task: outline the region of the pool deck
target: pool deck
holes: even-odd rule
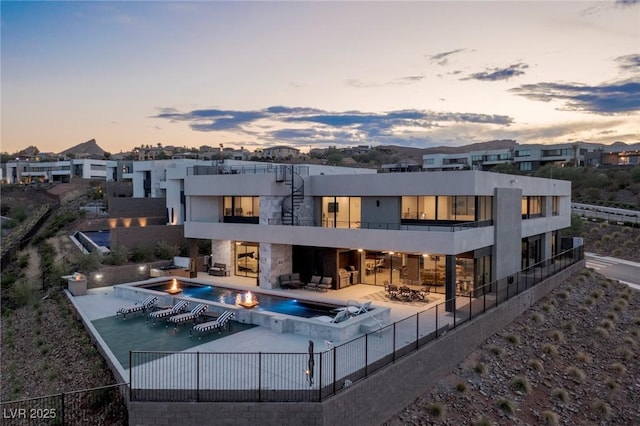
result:
[[[328,344],[325,340],[291,333],[277,333],[263,326],[259,326],[206,343],[198,344],[198,340],[194,338],[194,346],[186,350],[190,352],[282,352],[305,353],[311,339],[314,343],[316,350],[326,350]],[[94,320],[114,316],[119,308],[131,305],[133,301],[116,296],[113,287],[104,287],[89,290],[86,295],[73,297],[69,294],[70,299],[100,345],[107,346],[90,322]],[[299,297],[305,299],[344,305],[349,301],[366,302],[372,299],[370,295],[383,291],[382,287],[363,284],[349,286],[339,290],[332,290],[325,292],[316,292],[302,289],[290,290],[275,289],[270,291],[286,297]],[[430,294],[429,303],[415,304],[382,301],[379,297],[373,300],[373,306],[381,306],[390,308],[390,323],[395,322],[411,316],[443,301],[444,296],[439,294]],[[198,277],[190,280],[212,285],[216,284],[244,291],[261,291],[257,288],[255,279],[239,277],[215,277],[200,271]],[[129,377],[129,371],[122,367],[113,354],[106,348],[105,352],[123,379]],[[336,345],[345,342],[331,342]]]

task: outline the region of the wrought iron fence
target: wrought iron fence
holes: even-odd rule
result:
[[[308,353],[274,353],[144,352],[130,351],[130,397],[132,401],[205,401],[250,402],[319,402],[340,391],[355,381],[362,379],[438,338],[448,331],[480,315],[582,259],[584,255],[582,246],[565,252],[523,270],[514,275],[471,290],[421,312],[342,344],[333,346],[331,342],[326,342],[327,347],[317,352],[311,345]]]
[[[4,402],[0,403],[2,414],[1,424],[14,426],[37,425],[128,425],[128,414],[125,402],[128,397],[129,384],[116,384],[107,386],[28,399]]]

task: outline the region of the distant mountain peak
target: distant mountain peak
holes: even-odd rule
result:
[[[97,143],[95,139],[90,140],[67,149],[58,154],[62,156],[66,156],[73,153],[76,157],[96,157],[101,158],[104,156],[105,152]]]

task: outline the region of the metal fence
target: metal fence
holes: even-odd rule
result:
[[[0,407],[2,411],[2,425],[12,426],[37,425],[128,425],[128,413],[125,402],[128,396],[128,384],[116,384],[107,386],[28,399],[0,403]]]
[[[198,352],[130,352],[130,397],[132,401],[216,401],[239,402],[317,402],[328,398],[351,384],[388,365],[455,328],[583,259],[583,248],[579,247],[562,253],[505,278],[471,290],[410,317],[381,328],[343,344],[333,346],[327,341],[324,349],[316,352],[311,341],[308,353],[220,353]]]

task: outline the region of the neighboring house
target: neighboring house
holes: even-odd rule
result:
[[[300,156],[300,150],[296,148],[288,146],[275,146],[267,148],[263,148],[262,153],[262,158],[279,159],[296,158]]]
[[[113,179],[113,175],[108,173],[106,169],[115,167],[116,162],[109,160],[85,159],[71,159],[58,161],[44,162],[22,161],[8,162],[6,166],[7,174],[7,183],[13,184],[38,182],[42,183],[59,182],[69,182],[75,179],[85,179],[109,181]]]
[[[534,171],[547,164],[574,164],[579,167],[585,164],[585,155],[594,149],[577,143],[548,145],[538,144],[517,144],[512,148],[506,148],[450,154],[443,153],[427,154],[423,155],[423,169],[429,171],[462,170],[489,170],[497,164],[512,164],[519,170],[523,172]]]
[[[202,170],[186,176],[184,183],[186,214],[184,224],[185,238],[192,240],[208,239],[212,240],[212,261],[227,264],[234,275],[255,277],[262,288],[277,288],[279,275],[297,272],[307,281],[313,274],[332,277],[334,289],[354,284],[384,285],[407,282],[431,286],[449,298],[462,289],[472,289],[494,280],[509,277],[526,267],[553,256],[560,251],[559,230],[571,226],[571,182],[475,171],[420,173],[396,173],[372,174],[371,170],[288,165],[223,175]]]

